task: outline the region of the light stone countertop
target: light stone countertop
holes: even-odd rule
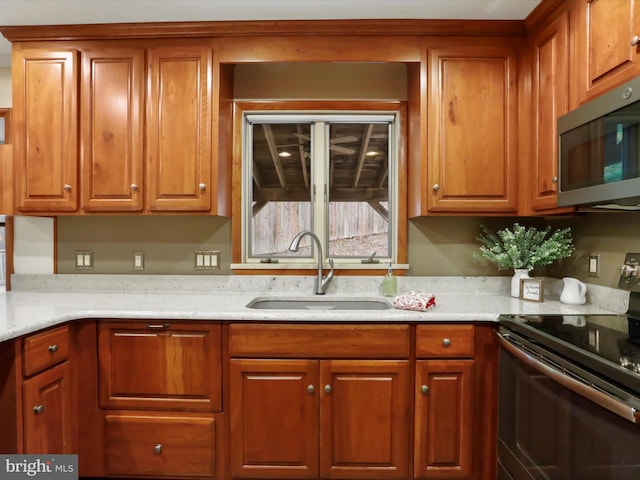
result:
[[[574,306],[560,303],[554,290],[556,281],[545,279],[545,300],[541,303],[521,300],[508,296],[510,277],[398,277],[398,294],[411,290],[436,294],[436,306],[426,313],[394,309],[373,311],[353,310],[266,310],[246,308],[253,298],[318,298],[312,294],[314,277],[232,276],[160,276],[112,275],[13,275],[13,291],[0,294],[0,342],[69,321],[91,318],[250,321],[281,322],[305,321],[330,322],[359,321],[372,323],[450,321],[496,321],[500,314],[519,314],[534,315],[549,314],[578,315],[598,313],[623,313],[627,309],[628,292],[589,285],[590,300],[586,305]],[[323,300],[335,298],[394,300],[381,296],[381,277],[336,277]]]

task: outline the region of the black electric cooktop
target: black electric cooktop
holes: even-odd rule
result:
[[[597,375],[603,377],[636,394],[640,394],[640,320],[637,316],[628,315],[540,315],[536,316],[518,315],[504,315],[500,317],[501,325],[558,354],[591,371]]]

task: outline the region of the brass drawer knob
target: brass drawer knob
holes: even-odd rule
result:
[[[443,346],[446,347],[450,346],[451,344],[451,340],[448,338],[444,338],[442,342]]]

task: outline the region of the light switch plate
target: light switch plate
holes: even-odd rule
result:
[[[144,252],[142,251],[134,251],[133,254],[133,270],[136,271],[143,271],[144,269]]]
[[[588,273],[590,277],[598,277],[599,275],[600,258],[600,254],[596,253],[590,253],[588,257]]]

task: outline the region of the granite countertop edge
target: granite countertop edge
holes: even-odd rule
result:
[[[405,281],[399,284],[400,294],[409,288],[432,293],[436,296],[436,306],[426,313],[392,308],[385,310],[264,310],[248,308],[248,304],[255,298],[318,298],[309,293],[309,278],[299,279],[297,288],[282,289],[266,288],[247,279],[242,282],[245,287],[229,292],[214,288],[210,291],[166,291],[162,289],[133,292],[111,288],[106,291],[69,291],[67,282],[62,289],[36,287],[29,289],[30,283],[18,282],[19,289],[0,295],[0,342],[9,340],[67,322],[84,319],[203,320],[240,322],[311,322],[334,323],[355,322],[372,323],[483,322],[496,322],[501,314],[539,315],[548,314],[577,315],[623,313],[624,302],[614,307],[590,302],[583,305],[566,305],[549,296],[542,302],[533,302],[511,297],[503,280],[461,279],[446,279],[434,283],[434,279]],[[338,289],[323,296],[324,301],[338,297],[356,300],[367,299],[385,300],[391,304],[393,298],[383,297],[373,280],[364,280],[347,285],[348,280],[342,280],[342,290],[351,293],[339,293]],[[603,293],[593,288],[593,298],[611,296],[609,291]]]

